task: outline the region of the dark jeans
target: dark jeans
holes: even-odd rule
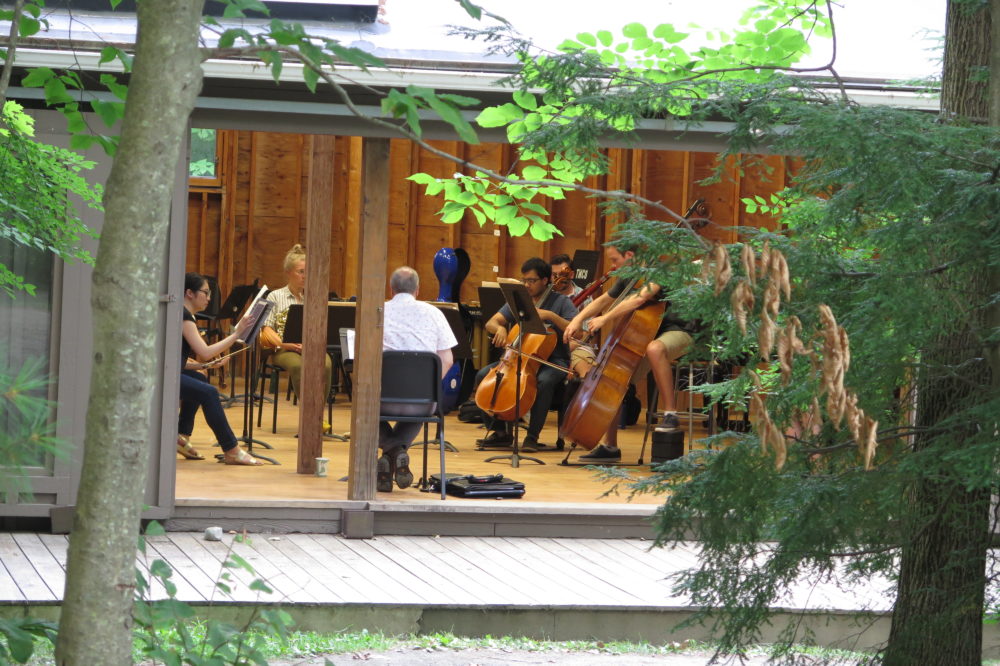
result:
[[[527,434],[537,439],[545,423],[556,389],[565,379],[565,373],[547,366],[541,366],[536,373],[537,385],[537,392],[535,401],[530,410]],[[504,432],[509,430],[510,422],[497,420],[487,415],[484,419],[484,424],[487,429]],[[475,382],[476,387],[495,365],[495,363],[481,369],[477,374]],[[504,377],[504,381],[516,382],[516,378],[512,375],[508,378]],[[566,366],[566,361],[556,359],[552,362]]]
[[[178,432],[183,435],[192,435],[195,416],[199,407],[201,407],[206,421],[212,430],[223,451],[228,451],[236,447],[237,441],[224,412],[216,387],[210,384],[206,376],[192,370],[183,370],[180,379],[180,407],[178,425]]]
[[[379,435],[378,446],[383,449],[383,452],[388,452],[401,447],[405,450],[411,446],[414,440],[424,426],[424,423],[418,422],[397,422],[393,425],[383,421],[379,423]]]

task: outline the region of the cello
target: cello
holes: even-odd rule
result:
[[[600,349],[594,365],[584,378],[564,413],[561,432],[562,438],[589,450],[596,447],[620,408],[634,371],[645,355],[647,345],[652,341],[659,326],[665,310],[665,302],[647,302],[619,321]],[[621,299],[630,294],[637,281],[633,280],[629,287],[622,292]]]
[[[482,380],[476,391],[475,400],[478,407],[501,421],[513,421],[520,418],[529,411],[537,395],[537,372],[540,364],[545,362],[558,343],[558,336],[551,332],[544,335],[527,333],[522,335],[518,324],[508,331],[504,355]],[[567,278],[560,277],[548,285],[537,303],[544,303],[555,286]],[[519,356],[523,357],[520,370],[520,382],[517,382],[517,365]]]

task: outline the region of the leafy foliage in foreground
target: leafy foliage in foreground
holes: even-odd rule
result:
[[[33,121],[16,102],[9,101],[4,104],[0,128],[0,174],[0,236],[18,245],[53,253],[64,260],[93,263],[92,257],[81,245],[81,239],[97,235],[79,220],[77,207],[82,205],[100,209],[101,186],[88,184],[82,173],[94,165],[75,152],[35,141]],[[0,263],[0,287],[11,296],[20,289],[32,295],[35,289]]]

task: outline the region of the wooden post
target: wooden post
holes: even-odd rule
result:
[[[299,401],[299,430],[297,474],[311,474],[315,472],[315,458],[322,456],[323,441],[322,428],[326,398],[323,391],[325,360],[327,349],[327,302],[330,262],[329,252],[333,203],[334,148],[335,136],[309,136],[309,173],[306,212],[306,267],[307,271],[303,323],[303,368]]]
[[[356,320],[356,340],[350,450],[348,500],[372,500],[375,496],[375,488],[382,351],[382,319],[384,302],[388,229],[389,169],[389,140],[382,138],[364,138],[363,143],[362,204],[360,234],[357,250],[359,284]]]

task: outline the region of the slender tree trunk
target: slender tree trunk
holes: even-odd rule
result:
[[[909,537],[902,548],[898,589],[889,641],[884,658],[885,665],[979,665],[982,660],[982,633],[986,556],[990,541],[990,496],[988,488],[968,490],[964,479],[956,477],[918,479],[910,490],[912,512],[907,521]],[[1000,17],[1000,0],[949,1],[948,9],[942,106],[945,113],[980,122],[988,118],[994,125],[1000,117],[1000,106],[994,100],[1000,87],[1000,59],[995,52],[1000,40],[992,38],[991,12]],[[988,386],[996,387],[1000,376],[996,345],[982,351],[976,331],[996,325],[997,308],[976,309],[961,333],[941,338],[926,360],[941,368],[963,364],[962,378],[925,374],[918,379],[919,402],[917,408],[918,425],[931,427],[977,400]],[[962,287],[979,295],[978,303],[987,304],[1000,281],[996,272],[984,264],[972,274],[951,279],[962,280]],[[956,428],[951,446],[957,449],[963,445],[963,433]],[[991,85],[985,82],[980,72],[991,69]],[[914,444],[918,450],[928,445],[923,437]],[[986,361],[974,362],[985,355]]]
[[[155,370],[154,344],[159,285],[179,148],[201,83],[200,58],[197,39],[203,0],[144,0],[137,4],[139,31],[120,144],[106,188],[104,224],[93,279],[94,356],[82,475],[76,515],[68,553],[67,579],[57,650],[58,664],[123,664],[131,662],[134,565],[150,446],[146,434],[153,388],[149,380]]]

